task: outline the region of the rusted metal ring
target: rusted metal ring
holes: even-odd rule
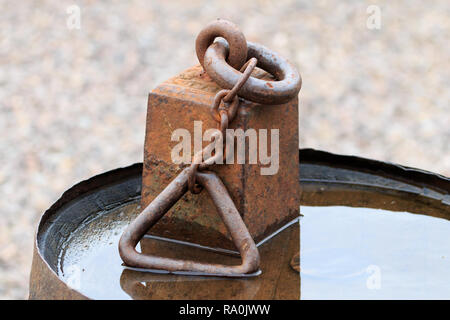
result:
[[[247,43],[245,37],[236,25],[229,21],[221,19],[218,19],[208,24],[204,29],[201,30],[196,39],[196,51],[199,62],[205,69],[204,60],[205,53],[210,45],[213,43],[216,37],[221,37],[227,40],[230,49],[228,57],[226,57],[228,62],[233,68],[240,69],[247,59]]]
[[[263,46],[255,43],[247,42],[248,51],[247,56],[250,58],[255,57],[258,61],[257,66],[262,69],[270,73],[277,81],[258,79],[254,77],[249,77],[237,94],[241,97],[251,101],[263,104],[280,104],[285,103],[297,96],[302,84],[300,74],[292,64],[278,54]],[[205,53],[204,60],[204,67],[209,76],[220,86],[227,89],[232,89],[239,81],[243,74],[231,65],[227,63],[225,59],[229,50],[227,44],[223,41],[216,41],[208,47]]]
[[[214,102],[211,106],[211,114],[214,120],[220,123],[221,121],[221,117],[219,111],[219,107],[224,97],[232,91],[225,89],[219,91],[214,98]],[[239,104],[239,100],[238,96],[234,96],[234,97],[231,103],[225,103],[228,107],[224,109],[227,110],[229,123],[230,122],[234,119],[234,118],[237,112],[237,111]]]

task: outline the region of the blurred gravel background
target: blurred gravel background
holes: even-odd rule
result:
[[[218,17],[227,18],[237,23],[249,40],[262,43],[288,58],[298,66],[303,79],[303,87],[300,94],[300,113],[301,146],[318,148],[338,153],[351,154],[404,164],[450,175],[450,114],[449,109],[450,85],[450,1],[319,1],[301,2],[281,0],[273,1],[65,1],[16,1],[0,0],[0,157],[2,164],[0,171],[0,298],[26,298],[34,232],[38,217],[69,187],[79,181],[104,171],[142,161],[147,93],[160,82],[197,63],[194,51],[194,39],[203,25]],[[373,3],[381,7],[381,30],[370,30],[366,27],[367,7]],[[71,30],[66,27],[67,7],[77,4],[81,10],[81,30]]]

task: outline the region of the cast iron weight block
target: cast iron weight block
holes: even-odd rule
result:
[[[257,164],[249,164],[247,151],[245,164],[227,164],[213,166],[213,170],[221,178],[255,242],[259,242],[299,216],[300,192],[298,169],[299,156],[298,151],[299,140],[298,125],[298,98],[296,97],[286,103],[275,105],[259,104],[242,99],[236,117],[230,125],[231,129],[241,128],[244,132],[249,129],[267,129],[268,154],[271,155],[270,138],[270,130],[279,129],[279,160],[278,171],[272,175],[261,175],[261,168],[269,166],[261,164],[259,157]],[[206,129],[217,128],[217,124],[210,115],[210,107],[217,92],[222,89],[208,75],[201,66],[195,66],[164,82],[150,92],[148,100],[142,191],[142,208],[146,207],[183,170],[180,165],[173,163],[171,156],[172,148],[180,142],[171,140],[172,132],[178,128],[188,129],[194,139],[194,121],[202,121],[202,135]],[[149,234],[156,236],[217,248],[232,250],[236,249],[207,192],[196,194],[186,193],[158,223],[151,228]],[[270,79],[270,75],[259,70],[258,78]],[[246,147],[248,152],[249,142],[246,138]]]

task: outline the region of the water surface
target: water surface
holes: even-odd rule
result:
[[[301,299],[450,299],[450,221],[425,215],[413,214],[406,212],[393,212],[379,209],[359,208],[340,206],[320,207],[302,206],[301,234]]]

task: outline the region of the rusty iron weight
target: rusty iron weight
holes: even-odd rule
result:
[[[214,144],[210,145],[194,155],[191,165],[183,170],[160,194],[149,203],[141,213],[126,229],[119,242],[119,253],[126,266],[152,271],[163,270],[174,273],[231,276],[240,276],[259,275],[259,253],[252,237],[221,179],[212,172],[201,172],[215,163],[218,158],[224,155],[225,148],[222,143],[222,149],[208,159],[203,159],[203,153]],[[235,117],[240,104],[240,98],[245,98],[253,102],[269,104],[282,104],[295,98],[301,88],[301,79],[295,68],[286,60],[262,46],[248,43],[240,30],[231,22],[219,19],[205,26],[196,39],[196,50],[199,61],[209,76],[225,89],[217,92],[210,108],[212,117],[219,125],[218,133],[213,136],[214,141],[224,140],[226,130]],[[135,248],[140,240],[169,210],[188,190],[194,194],[198,194],[206,188],[236,247],[239,251],[242,259],[242,264],[238,266],[202,263],[188,260],[174,259],[147,255],[137,252]],[[257,79],[250,76],[257,65],[264,69],[274,77],[276,81]],[[228,43],[214,42],[217,37],[223,37]]]
[[[220,178],[212,172],[198,172],[199,167],[203,169],[215,163],[210,160],[201,163],[197,156],[201,158],[208,146],[196,155],[190,167],[185,169],[156,197],[128,227],[123,234],[119,242],[119,253],[122,259],[127,266],[150,271],[163,270],[179,274],[190,274],[217,275],[229,277],[240,277],[244,275],[259,275],[259,252],[248,230]],[[137,244],[148,230],[164,216],[167,212],[184,194],[188,190],[194,194],[200,193],[206,187],[232,239],[242,258],[242,264],[238,266],[230,266],[202,263],[186,260],[165,258],[146,255],[137,252],[135,248]],[[213,119],[216,112],[219,119],[220,135],[214,139],[223,138],[228,127],[230,117],[234,118],[239,104],[239,100],[236,93],[249,77],[257,62],[254,58],[242,67],[246,69],[241,79],[232,90],[222,90],[217,93],[211,108]],[[219,109],[219,106],[226,96],[232,101],[228,108]],[[224,149],[220,154],[216,154],[213,158],[223,155]]]
[[[254,144],[254,141],[241,141],[240,131],[254,130],[258,133],[262,129],[272,135],[273,130],[279,130],[279,150],[267,149],[266,156],[272,159],[267,163],[242,163],[233,159],[236,149],[230,149],[225,158],[227,166],[219,165],[220,161],[216,162],[213,170],[218,174],[227,188],[251,235],[256,242],[270,235],[287,223],[298,217],[300,199],[295,190],[299,189],[298,180],[290,173],[295,171],[299,136],[298,123],[298,97],[280,105],[258,104],[238,96],[239,100],[239,108],[230,124],[229,128],[235,131],[227,136],[227,146],[232,134],[237,138],[237,144]],[[183,164],[173,162],[172,152],[176,142],[171,139],[175,128],[181,128],[195,139],[196,135],[203,134],[211,128],[217,128],[217,121],[212,118],[210,109],[216,95],[222,89],[199,64],[160,84],[151,91],[148,98],[146,130],[144,146],[144,164],[141,207],[145,208],[182,170]],[[190,242],[206,246],[232,250],[236,249],[224,226],[215,212],[215,207],[206,192],[197,196],[187,193],[179,203],[173,207],[167,215],[148,232],[148,236],[153,236]],[[252,76],[259,79],[274,80],[270,74],[261,69],[255,68]],[[192,153],[186,148],[182,162],[189,166]],[[276,169],[276,175],[260,175],[269,166]],[[203,235],[192,234],[195,225],[206,229]],[[221,100],[219,108],[229,110],[230,105]],[[200,151],[202,146],[194,144],[194,155]],[[204,163],[213,161],[215,157],[201,161],[200,170]],[[219,153],[221,148],[217,148],[214,153]],[[273,199],[273,194],[279,195]],[[260,160],[262,155],[258,153]]]

